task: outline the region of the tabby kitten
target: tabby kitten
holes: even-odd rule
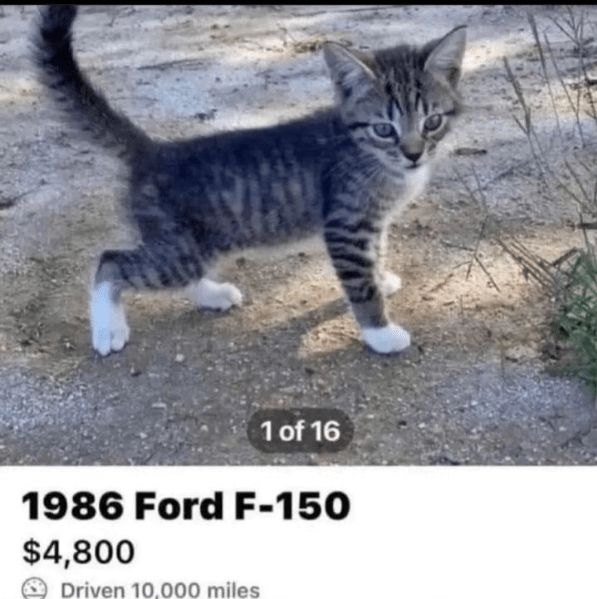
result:
[[[224,253],[245,248],[274,245],[321,233],[366,344],[379,353],[399,352],[410,345],[409,333],[388,319],[383,299],[400,289],[400,278],[382,268],[388,228],[392,216],[423,190],[435,150],[462,106],[457,91],[466,36],[463,26],[420,47],[401,45],[365,55],[328,41],[322,49],[336,92],[335,106],[293,121],[269,127],[228,132],[169,142],[154,140],[112,108],[81,71],[73,53],[71,28],[78,9],[70,4],[42,7],[36,36],[35,59],[41,78],[66,115],[95,140],[117,150],[128,165],[129,191],[125,202],[140,234],[141,244],[133,250],[106,250],[101,256],[91,292],[90,313],[93,348],[103,356],[122,349],[130,338],[120,294],[127,289],[187,288],[199,307],[226,310],[242,302],[241,292],[231,283],[217,283],[206,275]]]

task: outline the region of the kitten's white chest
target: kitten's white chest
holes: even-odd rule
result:
[[[424,190],[428,182],[430,174],[430,169],[428,165],[423,165],[418,168],[406,170],[404,177],[404,187],[400,201],[401,205],[404,201],[407,205],[411,201],[417,198]]]
[[[394,197],[393,206],[390,217],[394,218],[402,212],[405,208],[422,194],[428,182],[430,175],[430,169],[429,165],[423,165],[416,169],[407,170],[404,174],[404,178],[400,180],[399,188],[393,190],[392,194]]]

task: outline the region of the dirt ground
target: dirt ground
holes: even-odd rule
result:
[[[131,340],[124,352],[101,360],[91,351],[87,318],[87,294],[93,262],[102,249],[126,244],[130,234],[120,219],[116,160],[59,123],[57,113],[32,76],[27,40],[35,8],[6,6],[0,14],[0,464],[588,464],[597,462],[594,400],[576,381],[553,375],[543,350],[551,302],[523,277],[517,266],[494,244],[482,240],[478,255],[500,289],[496,290],[476,262],[466,277],[483,218],[481,207],[465,191],[455,168],[473,185],[472,166],[478,174],[490,210],[504,233],[512,233],[550,259],[581,242],[570,226],[576,215],[566,201],[551,203],[540,191],[525,140],[513,120],[514,98],[503,71],[502,57],[507,55],[530,96],[536,121],[553,153],[553,114],[540,82],[524,6],[220,6],[84,7],[76,28],[80,62],[113,103],[156,137],[174,138],[213,130],[270,124],[329,103],[332,91],[317,44],[324,39],[342,40],[362,49],[430,39],[460,24],[468,24],[469,39],[462,89],[470,108],[456,130],[427,192],[392,229],[389,265],[403,277],[404,289],[389,301],[392,316],[411,331],[416,346],[404,356],[383,357],[364,350],[322,249],[298,249],[264,260],[248,256],[229,265],[221,274],[245,292],[246,305],[225,315],[197,311],[183,296],[146,295],[127,298]],[[355,423],[355,438],[348,449],[337,455],[265,455],[252,448],[246,437],[246,423],[257,408],[306,406],[342,408]],[[540,28],[548,31],[565,71],[575,64],[564,38],[549,19],[564,8],[534,6]],[[562,121],[568,131],[566,105],[561,104]],[[591,19],[597,17],[597,7],[587,7]]]

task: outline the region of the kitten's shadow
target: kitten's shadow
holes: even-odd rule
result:
[[[340,297],[325,304],[290,317],[285,321],[267,329],[268,334],[276,334],[281,332],[285,332],[290,328],[294,329],[301,335],[305,334],[317,326],[346,314],[349,310],[348,304],[344,298]]]
[[[196,326],[203,329],[205,337],[220,338],[221,343],[227,344],[231,341],[241,340],[242,347],[246,349],[250,348],[262,354],[257,359],[261,359],[263,355],[277,351],[290,358],[304,362],[309,360],[301,350],[304,342],[304,337],[325,323],[339,318],[349,313],[349,307],[345,299],[341,296],[333,300],[310,309],[306,309],[297,314],[289,314],[285,319],[272,322],[261,320],[250,326],[243,326],[243,310],[249,309],[250,305],[233,308],[232,312],[227,314],[205,311],[188,313],[182,317],[183,322],[192,317],[193,323],[182,323],[185,329]],[[218,325],[222,319],[235,319],[235,323],[228,329],[224,341],[221,330],[217,333]],[[358,344],[358,333],[355,325],[354,344],[348,342],[343,349],[354,349]],[[201,322],[195,321],[198,315]],[[319,351],[317,355],[326,354]]]
[[[366,361],[370,359],[395,360],[399,357],[418,360],[422,354],[422,349],[416,344],[398,354],[378,354],[366,346],[361,340],[358,326],[351,315],[348,301],[341,296],[324,304],[300,313],[270,326],[265,325],[263,330],[251,331],[248,336],[256,335],[255,344],[258,352],[264,335],[267,339],[267,346],[279,347],[288,358],[301,363],[303,367],[320,363],[325,360],[352,360],[361,358]],[[305,337],[326,323],[345,316],[353,323],[348,327],[338,321],[338,326],[331,325],[326,331],[325,336],[336,338],[330,348],[324,340],[322,348],[305,348]],[[272,351],[264,347],[265,352]]]

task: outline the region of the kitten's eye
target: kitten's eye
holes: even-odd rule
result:
[[[387,138],[392,137],[395,133],[394,126],[388,123],[378,123],[373,125],[373,131],[378,137],[383,138]]]
[[[443,121],[442,115],[438,114],[433,114],[426,119],[424,123],[424,129],[427,131],[433,131],[438,129],[441,125]]]

